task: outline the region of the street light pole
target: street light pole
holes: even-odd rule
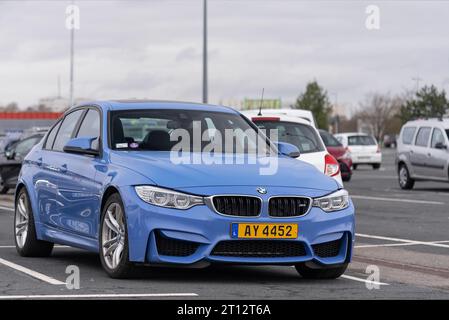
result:
[[[202,102],[204,103],[208,103],[208,69],[207,62],[208,64],[207,49],[207,0],[203,0],[203,72],[202,76],[203,80],[202,87]]]
[[[75,28],[73,24],[70,31],[70,106],[71,108],[74,104],[74,40]]]

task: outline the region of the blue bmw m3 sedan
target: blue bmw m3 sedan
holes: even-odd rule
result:
[[[192,103],[153,101],[130,101],[119,100],[93,102],[77,106],[66,112],[24,160],[16,189],[14,231],[16,248],[19,254],[27,257],[50,256],[55,243],[76,247],[99,253],[103,269],[113,278],[128,277],[138,264],[200,266],[218,263],[295,266],[301,276],[307,278],[336,278],[344,273],[351,259],[354,237],[354,207],[348,193],[333,179],[326,176],[310,165],[292,158],[300,156],[298,149],[293,145],[268,140],[262,130],[232,108]]]

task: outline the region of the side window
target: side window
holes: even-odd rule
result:
[[[402,138],[402,142],[405,144],[411,144],[413,140],[414,135],[416,130],[416,127],[406,127],[403,129]]]
[[[443,144],[444,146],[445,142],[444,136],[441,130],[437,128],[435,128],[432,135],[431,146],[433,148],[435,148],[438,143]]]
[[[98,150],[99,145],[100,129],[100,116],[98,111],[93,109],[89,109],[87,113],[82,122],[78,132],[77,137],[83,137],[96,138],[92,144],[92,149]]]
[[[425,147],[427,147],[430,135],[431,129],[430,127],[423,127],[421,128],[420,128],[417,134],[415,145]]]
[[[63,148],[68,141],[71,137],[74,129],[81,115],[84,111],[83,109],[80,109],[69,114],[65,117],[61,125],[53,146],[53,150],[59,151],[63,151]]]
[[[32,137],[27,139],[26,139],[18,143],[15,149],[16,156],[17,155],[19,155],[24,157],[27,155],[34,145],[36,145],[41,139],[41,137]]]
[[[44,149],[48,149],[49,150],[52,148],[54,140],[55,140],[56,133],[57,133],[59,128],[61,124],[61,120],[57,125],[53,127],[53,128],[49,133],[46,141],[44,147]]]

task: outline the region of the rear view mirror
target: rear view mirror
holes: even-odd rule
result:
[[[443,142],[439,142],[435,144],[435,148],[438,149],[447,149],[447,144],[446,146]]]
[[[84,137],[80,138],[76,138],[69,140],[65,146],[63,147],[64,152],[71,153],[83,154],[92,155],[99,155],[99,151],[96,148],[92,147],[92,146],[97,138],[95,137]]]

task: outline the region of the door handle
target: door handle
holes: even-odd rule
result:
[[[67,164],[63,164],[60,169],[60,172],[65,173],[67,172]]]

